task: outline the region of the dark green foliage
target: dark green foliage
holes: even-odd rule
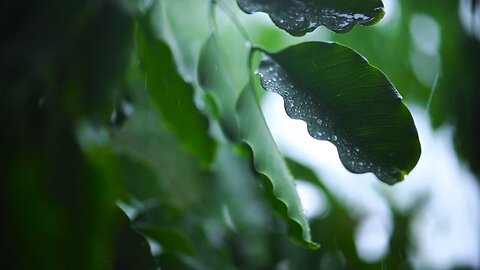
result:
[[[1,181],[2,241],[2,269],[100,269],[112,255],[111,229],[114,225],[114,203],[117,186],[116,162],[112,152],[102,141],[97,144],[81,145],[77,139],[80,134],[102,134],[100,124],[106,123],[111,106],[112,91],[124,74],[133,42],[133,17],[114,1],[102,1],[95,4],[79,1],[65,3],[61,1],[9,1],[1,3],[1,45],[0,88],[3,94],[0,107],[0,124],[2,128],[0,177]],[[86,119],[92,122],[84,124]]]
[[[146,269],[150,270],[157,269],[157,263],[155,259],[151,254],[149,244],[143,235],[142,235],[133,229],[129,217],[118,208],[117,213],[118,219],[117,223],[118,223],[114,238],[114,246],[113,263],[107,264],[103,267],[122,270]]]

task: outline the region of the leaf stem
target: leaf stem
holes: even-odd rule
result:
[[[244,39],[249,43],[248,47],[251,48],[253,44],[253,41],[248,32],[241,22],[240,22],[238,18],[234,13],[222,0],[218,1],[217,2],[222,10],[231,20]]]
[[[209,5],[208,18],[209,16],[209,22],[210,30],[214,36],[217,28],[216,23],[216,10],[215,5],[216,7],[217,0],[210,0]]]

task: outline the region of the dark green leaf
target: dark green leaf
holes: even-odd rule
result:
[[[116,135],[113,141],[116,153],[133,157],[131,162],[140,162],[139,166],[122,164],[122,174],[124,178],[133,177],[122,181],[130,194],[143,202],[153,199],[158,202],[170,199],[183,206],[194,205],[199,202],[201,195],[199,190],[202,180],[202,172],[199,167],[198,160],[184,150],[179,141],[170,130],[163,126],[161,121],[153,108],[145,108],[137,107],[135,111]],[[149,172],[145,171],[141,173],[139,171],[132,173],[127,171],[131,169],[145,170],[144,166],[153,170]],[[156,196],[152,197],[153,192],[157,192]],[[127,161],[122,158],[122,162]],[[150,188],[155,190],[145,190]]]
[[[161,180],[159,176],[155,172],[153,167],[147,160],[149,159],[144,157],[140,158],[130,154],[120,152],[117,153],[120,173],[123,187],[127,196],[127,199],[134,200],[139,203],[149,201],[157,201],[169,198],[168,188],[165,182]]]
[[[237,0],[239,6],[245,13],[263,12],[267,13],[275,24],[289,33],[296,36],[301,36],[314,30],[321,25],[323,25],[336,32],[346,32],[351,30],[356,24],[369,25],[376,23],[384,16],[383,5],[382,0],[363,0],[359,1],[349,0]]]
[[[293,239],[305,246],[314,249],[320,246],[312,241],[311,238],[309,225],[303,212],[295,186],[294,181],[281,154],[278,149],[272,137],[264,119],[253,89],[248,85],[243,91],[238,100],[237,107],[237,114],[241,135],[244,141],[251,147],[254,157],[254,162],[256,170],[268,179],[267,184],[273,193],[276,211],[289,223],[289,232]]]
[[[162,41],[147,35],[148,30],[138,30],[137,40],[139,47],[140,57],[144,66],[144,74],[146,90],[156,106],[160,111],[167,126],[172,129],[184,145],[186,149],[194,154],[204,163],[208,164],[212,161],[215,148],[215,144],[208,134],[208,124],[207,120],[199,111],[194,103],[194,93],[192,87],[181,78],[176,70],[170,50]]]
[[[189,255],[193,255],[193,245],[190,240],[186,235],[179,230],[172,228],[162,228],[151,226],[139,226],[137,229],[145,235],[149,237],[161,245],[163,252],[176,253],[184,254]]]
[[[290,47],[278,53],[265,53],[258,71],[261,77],[261,84],[266,90],[278,93],[284,98],[286,112],[290,117],[305,121],[311,136],[317,139],[330,141],[337,147],[341,161],[348,170],[355,173],[372,172],[381,180],[389,184],[402,180],[405,175],[413,169],[419,158],[421,150],[416,129],[411,114],[401,100],[401,96],[383,73],[368,63],[363,57],[352,50],[336,43],[308,42]]]
[[[144,270],[151,269],[156,269],[156,262],[150,251],[150,248],[148,243],[144,236],[139,233],[133,228],[129,218],[122,210],[118,210],[118,217],[119,221],[115,239],[115,247],[113,269],[120,269],[124,270],[131,269],[140,269]]]

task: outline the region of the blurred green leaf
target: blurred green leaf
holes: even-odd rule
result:
[[[133,18],[117,1],[102,1],[93,5],[87,1],[60,2],[59,1],[17,1],[0,4],[0,30],[2,38],[0,45],[0,87],[5,96],[0,101],[0,124],[2,128],[0,174],[0,192],[2,215],[2,250],[7,250],[6,256],[2,256],[2,266],[6,269],[101,269],[112,255],[113,204],[116,194],[117,164],[109,145],[108,136],[102,136],[100,141],[80,138],[79,133],[83,126],[89,126],[94,134],[100,134],[111,110],[111,96],[125,72],[133,42]]]
[[[320,246],[313,242],[311,238],[309,225],[303,212],[295,186],[294,181],[281,154],[278,149],[274,141],[266,124],[253,88],[247,86],[240,96],[236,107],[238,120],[242,138],[252,149],[254,159],[255,169],[269,180],[266,182],[268,187],[273,193],[273,201],[276,209],[279,213],[287,222],[289,226],[289,232],[292,238],[299,243],[314,250]]]
[[[306,42],[288,48],[277,53],[265,53],[258,71],[262,85],[266,90],[278,93],[284,98],[286,112],[291,118],[303,120],[307,123],[309,134],[316,139],[329,141],[337,147],[341,161],[348,170],[355,173],[372,172],[381,180],[389,184],[402,180],[405,174],[411,171],[418,161],[420,154],[420,145],[416,129],[411,114],[401,100],[401,96],[382,72],[372,66],[360,55],[348,48],[335,43],[313,42]]]
[[[136,228],[142,233],[155,241],[160,244],[162,249],[162,253],[166,252],[171,253],[182,253],[188,255],[193,255],[193,245],[188,237],[179,230],[172,228],[165,228],[150,226],[141,226]]]
[[[128,196],[125,198],[120,198],[126,202],[132,199],[135,203],[146,204],[163,200],[168,200],[170,195],[167,183],[160,178],[150,162],[149,162],[147,158],[136,157],[133,155],[125,153],[118,153],[117,155],[123,188]]]
[[[225,62],[226,61],[222,54],[220,45],[215,34],[212,33],[202,48],[200,55],[198,70],[198,77],[199,83],[203,90],[207,92],[215,102],[217,108],[219,112],[221,126],[228,137],[234,140],[238,140],[239,133],[235,115],[235,105],[242,87],[236,84]]]
[[[163,126],[158,114],[154,108],[147,108],[137,107],[136,111],[127,121],[123,127],[115,136],[113,141],[115,149],[118,154],[130,156],[137,161],[144,164],[153,171],[154,175],[147,173],[138,171],[136,174],[130,175],[125,172],[125,177],[133,177],[127,182],[131,183],[128,186],[134,194],[151,194],[151,191],[146,190],[154,185],[163,192],[153,197],[155,201],[170,200],[172,204],[187,208],[192,205],[197,204],[201,197],[200,188],[204,172],[200,169],[200,165],[198,160],[184,150],[178,139],[170,130]],[[124,167],[123,170],[129,169],[129,167]],[[150,178],[155,176],[155,180]],[[148,184],[152,181],[156,182]],[[143,176],[147,178],[139,177]]]
[[[114,262],[112,265],[112,269],[127,270],[129,269],[134,270],[150,270],[157,269],[157,264],[154,257],[151,254],[149,245],[144,236],[139,233],[133,228],[127,215],[117,208],[117,216],[119,220],[115,237],[114,254],[113,258]]]
[[[239,7],[245,12],[250,14],[256,12],[264,12],[268,14],[276,26],[295,36],[301,36],[316,29],[316,28],[322,25],[336,32],[349,32],[356,24],[369,25],[376,23],[384,16],[383,5],[382,0],[364,0],[360,1],[348,0],[304,0],[300,1],[294,0],[237,0]]]
[[[258,188],[257,184],[256,173],[251,166],[249,156],[239,153],[235,153],[231,146],[227,144],[222,146],[219,150],[219,154],[215,163],[216,167],[215,175],[217,179],[217,184],[220,190],[219,196],[222,196],[224,202],[223,209],[224,215],[228,213],[230,220],[226,220],[227,225],[232,226],[233,230],[240,233],[262,228],[266,221],[266,214],[270,209],[266,209],[265,202],[259,198],[263,195]]]
[[[208,121],[199,111],[194,102],[194,92],[192,87],[181,78],[176,69],[169,47],[162,42],[151,35],[147,27],[140,24],[140,28],[137,32],[137,42],[143,67],[146,89],[156,107],[161,113],[166,125],[173,130],[183,144],[185,145],[186,149],[196,155],[204,164],[208,164],[212,161],[215,150],[215,142],[208,136]]]

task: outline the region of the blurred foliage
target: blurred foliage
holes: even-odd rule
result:
[[[0,106],[0,208],[2,220],[1,269],[250,269],[412,269],[409,251],[413,244],[410,238],[410,221],[414,213],[402,213],[393,209],[394,226],[388,253],[378,262],[365,262],[358,254],[355,243],[355,232],[360,220],[309,168],[291,160],[286,160],[294,179],[307,180],[324,193],[330,207],[328,212],[309,220],[313,240],[323,245],[318,251],[307,250],[288,240],[288,225],[275,212],[264,176],[256,171],[251,150],[221,128],[221,107],[216,105],[215,95],[202,92],[198,84],[197,67],[201,48],[212,30],[212,23],[209,19],[209,1],[187,0],[178,1],[52,0],[36,1],[0,1],[0,88],[4,94]],[[419,12],[431,15],[442,29],[440,50],[441,68],[430,109],[435,125],[448,121],[456,127],[458,148],[478,173],[480,167],[478,154],[479,122],[478,100],[479,42],[463,32],[459,24],[456,1],[444,1],[436,4],[401,2],[401,15],[393,29],[379,30],[356,27],[349,35],[333,35],[334,39],[353,47],[382,69],[407,99],[423,106],[427,105],[432,90],[417,79],[407,59],[412,47],[409,26],[410,16]],[[216,26],[223,41],[233,46],[222,54],[229,63],[235,87],[244,87],[246,71],[236,65],[242,57],[239,34],[230,23]],[[281,30],[261,26],[251,35],[280,48],[283,44]]]

